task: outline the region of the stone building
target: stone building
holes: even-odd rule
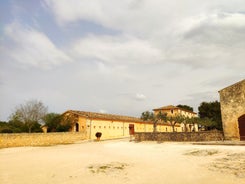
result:
[[[71,132],[79,132],[86,133],[88,139],[95,139],[96,132],[101,132],[102,134],[101,140],[102,139],[115,138],[119,138],[128,137],[136,132],[153,132],[153,122],[148,121],[144,121],[141,119],[133,117],[117,115],[100,113],[70,110],[63,113],[64,116],[68,118],[72,121],[72,127]],[[163,123],[157,127],[157,132],[171,132],[172,130],[171,125],[167,124],[168,123]],[[176,127],[176,131],[180,132],[181,128],[178,124]]]
[[[197,117],[197,113],[178,107],[171,105],[170,105],[162,107],[153,109],[155,115],[161,112],[162,114],[166,113],[168,117],[169,116],[174,116],[181,115],[185,117],[192,118]],[[198,125],[196,124],[187,124],[187,126],[186,126],[182,123],[179,125],[181,126],[181,130],[182,132],[186,131],[191,132],[189,131],[193,131],[197,132],[198,130]]]
[[[225,88],[219,91],[220,97],[221,112],[222,118],[222,122],[224,134],[226,140],[245,140],[245,79],[241,81]]]

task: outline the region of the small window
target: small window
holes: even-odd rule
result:
[[[106,126],[104,126],[104,129],[106,129]]]
[[[96,128],[96,126],[93,127]]]
[[[171,111],[172,115],[174,111],[172,109]]]

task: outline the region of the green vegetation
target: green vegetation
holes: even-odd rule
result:
[[[193,112],[193,107],[191,107],[187,105],[182,105],[180,104],[176,106],[182,109]]]
[[[212,150],[214,149],[208,150],[204,149],[206,150],[193,150],[186,153],[185,154],[185,155],[194,156],[211,156],[219,153],[218,150]]]
[[[128,165],[129,164],[123,163],[113,162],[108,164],[104,164],[92,165],[88,166],[88,170],[92,173],[98,173],[96,174],[103,173],[108,174],[113,172],[120,171],[124,170]]]
[[[220,102],[216,101],[212,102],[202,102],[198,108],[199,112],[199,116],[201,120],[199,124],[200,124],[205,127],[206,130],[210,130],[215,129],[222,130],[222,124],[221,115]]]
[[[71,126],[71,121],[69,119],[65,119],[62,115],[55,113],[48,113],[43,119],[45,123],[45,124],[48,128],[48,132],[66,132],[70,130]]]
[[[35,100],[31,100],[29,101],[28,101],[24,104],[20,104],[15,110],[12,114],[10,119],[13,121],[17,121],[23,123],[25,127],[27,127],[29,133],[30,133],[34,130],[33,129],[39,128],[40,131],[40,126],[42,122],[42,118],[46,115],[47,111],[47,107],[45,107],[43,103],[39,101]]]
[[[20,104],[20,105],[16,107],[15,111],[12,113],[8,122],[0,122],[0,133],[24,133],[31,132],[35,133],[38,132],[42,132],[41,126],[45,124],[48,128],[48,132],[65,132],[70,130],[72,122],[69,118],[65,118],[61,115],[56,113],[47,113],[47,109],[42,102],[35,100],[30,100],[32,101],[28,101],[24,104]]]

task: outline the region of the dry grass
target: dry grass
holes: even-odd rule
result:
[[[204,149],[206,150],[200,149],[196,149],[198,150],[192,150],[185,153],[184,155],[193,156],[211,156],[216,155],[218,156],[218,159],[216,156],[213,161],[213,158],[210,164],[207,166],[209,170],[226,174],[231,174],[236,176],[237,177],[241,178],[245,178],[245,154],[244,152],[238,153],[228,153],[224,156],[225,155],[217,155],[217,154],[221,153],[217,150],[213,149]]]
[[[222,158],[217,159],[210,165],[209,169],[213,171],[217,171],[228,174],[232,174],[236,176],[241,178],[245,178],[245,153],[233,153],[231,154],[227,154],[227,156]]]
[[[87,167],[90,172],[93,173],[98,173],[96,174],[102,173],[106,174],[113,173],[117,172],[122,171],[128,167],[129,165],[125,163],[115,162],[110,162],[112,163],[104,164],[94,164]]]
[[[219,151],[218,150],[210,149],[207,149],[203,150],[192,150],[185,153],[185,155],[194,156],[211,156],[219,153]]]

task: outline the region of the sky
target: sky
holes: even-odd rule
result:
[[[239,0],[145,0],[126,0],[122,1],[110,0],[1,0],[0,6],[0,120],[7,121],[18,105],[23,104],[30,100],[38,100],[48,107],[49,112],[62,113],[68,110],[78,110],[116,114],[139,117],[142,112],[164,106],[182,104],[192,106],[197,113],[199,104],[204,101],[208,102],[219,100],[219,95],[218,91],[245,78],[245,0]]]

